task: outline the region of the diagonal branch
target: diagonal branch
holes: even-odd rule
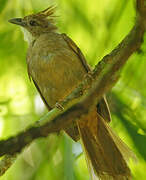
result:
[[[4,157],[0,162],[0,176],[2,176],[11,166],[15,161],[16,157],[16,155],[5,155]]]
[[[14,154],[21,151],[25,146],[29,144],[35,139],[40,137],[44,137],[48,136],[48,134],[57,132],[65,128],[69,124],[76,119],[77,119],[84,114],[88,113],[92,106],[96,104],[103,95],[112,88],[117,81],[119,77],[121,69],[128,59],[135,51],[139,49],[141,44],[143,40],[143,36],[146,28],[146,0],[137,0],[137,13],[136,22],[134,26],[130,32],[120,44],[109,54],[102,59],[95,68],[92,74],[87,75],[82,83],[62,102],[59,103],[64,107],[64,110],[60,110],[56,108],[52,110],[38,122],[25,130],[24,132],[20,132],[18,135],[11,137],[6,140],[0,140],[0,156],[8,154]]]

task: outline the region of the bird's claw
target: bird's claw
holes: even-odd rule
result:
[[[64,107],[62,105],[57,102],[55,105],[56,108],[62,111],[64,110]]]
[[[90,78],[88,79],[93,80],[93,73],[94,72],[90,71],[88,73],[84,75],[84,78]]]

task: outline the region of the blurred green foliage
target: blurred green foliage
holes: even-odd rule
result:
[[[5,138],[15,134],[40,118],[46,111],[40,99],[34,86],[28,79],[25,59],[26,55],[27,45],[23,40],[23,36],[20,28],[8,23],[8,19],[15,17],[20,17],[33,12],[37,12],[46,8],[51,4],[57,5],[57,16],[58,14],[57,23],[60,31],[68,34],[78,45],[82,50],[91,66],[94,66],[101,58],[112,50],[124,37],[132,27],[135,21],[135,5],[133,0],[85,0],[69,0],[52,0],[48,1],[36,0],[10,0],[0,0],[0,134],[1,138]],[[113,122],[111,123],[113,128],[117,133],[133,150],[139,159],[137,164],[130,162],[130,166],[132,170],[133,180],[145,180],[146,178],[146,98],[146,78],[145,74],[146,60],[146,42],[145,39],[140,50],[132,56],[124,68],[119,81],[110,93],[108,93],[108,98],[112,113]],[[75,143],[67,136],[62,133],[59,135],[51,135],[47,138],[37,140],[34,142],[21,153],[14,164],[1,179],[4,180],[82,180],[88,180],[89,176],[84,157],[79,143]]]

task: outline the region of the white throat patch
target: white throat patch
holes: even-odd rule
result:
[[[21,31],[23,32],[24,36],[24,40],[27,41],[28,44],[32,43],[35,39],[31,34],[30,32],[25,29],[26,28],[21,27]]]

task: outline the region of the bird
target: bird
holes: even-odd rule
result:
[[[26,38],[28,42],[27,58],[26,59],[29,78],[33,81],[44,103],[49,111],[59,102],[65,99],[84,79],[86,75],[93,71],[88,64],[85,57],[78,46],[76,44],[69,36],[64,33],[60,33],[55,23],[55,6],[50,6],[42,11],[28,15],[22,18],[14,18],[9,20],[9,22],[20,26],[24,29]],[[113,131],[109,125],[111,118],[110,112],[105,95],[104,95],[94,108],[84,117],[71,123],[69,126],[63,129],[74,141],[81,140],[83,145],[90,173],[92,179],[111,180],[131,180],[131,172],[127,162],[130,158],[135,158],[134,154],[131,150]]]

